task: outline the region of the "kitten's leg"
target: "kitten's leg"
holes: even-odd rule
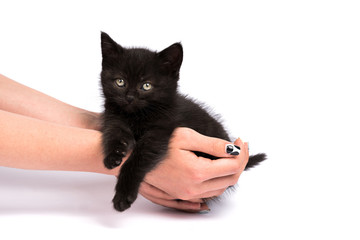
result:
[[[116,193],[113,199],[114,208],[119,211],[123,211],[129,208],[136,199],[138,194],[139,187],[146,174],[156,167],[156,165],[166,156],[169,140],[173,131],[165,130],[156,130],[147,133],[138,141],[130,157],[123,165],[121,169],[116,187]]]

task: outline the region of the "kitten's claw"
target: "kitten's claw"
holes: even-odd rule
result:
[[[126,141],[122,140],[119,142],[125,147],[129,146],[128,145],[128,143]]]
[[[125,157],[127,153],[124,151],[119,150],[121,149],[117,149],[116,148],[115,153],[122,157]]]

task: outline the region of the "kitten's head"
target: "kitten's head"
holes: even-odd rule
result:
[[[123,111],[132,113],[156,106],[165,106],[171,103],[176,94],[177,84],[179,77],[179,72],[183,57],[182,47],[180,43],[176,43],[158,53],[156,52],[141,48],[124,48],[111,39],[110,36],[103,32],[101,33],[102,63],[101,81],[103,91],[106,101],[117,105]]]

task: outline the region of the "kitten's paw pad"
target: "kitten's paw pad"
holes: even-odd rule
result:
[[[105,156],[104,163],[105,167],[109,169],[112,169],[120,165],[122,161],[122,156],[116,153],[117,152],[112,152],[114,153],[110,153],[106,158]]]
[[[127,195],[123,194],[116,194],[113,199],[113,202],[114,208],[118,211],[122,212],[126,210],[131,207],[132,203],[136,200],[137,196],[137,194],[131,194]]]
[[[129,150],[133,144],[131,143],[130,145],[127,141],[123,140],[120,140],[115,148],[109,155],[105,157],[104,161],[104,165],[109,169],[112,169],[120,165],[122,161],[122,160],[127,154]]]

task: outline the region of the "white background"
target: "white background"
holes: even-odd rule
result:
[[[100,239],[130,237],[148,237],[192,239],[193,235],[209,239],[227,236],[238,239],[325,239],[331,237],[335,239],[359,239],[360,208],[359,185],[359,133],[360,27],[359,1],[306,0],[300,1],[139,1],[0,1],[0,72],[13,79],[73,105],[95,111],[102,111],[99,83],[101,61],[100,46],[100,31],[105,31],[123,46],[145,46],[156,51],[181,40],[184,48],[184,61],[180,79],[181,90],[206,103],[222,116],[232,136],[249,141],[252,153],[264,151],[270,158],[257,168],[242,174],[237,191],[222,202],[211,205],[210,214],[187,214],[166,209],[141,198],[125,214],[112,210],[111,201],[115,178],[98,174],[82,173],[29,171],[0,168],[0,239],[27,237],[34,239],[62,238]]]

